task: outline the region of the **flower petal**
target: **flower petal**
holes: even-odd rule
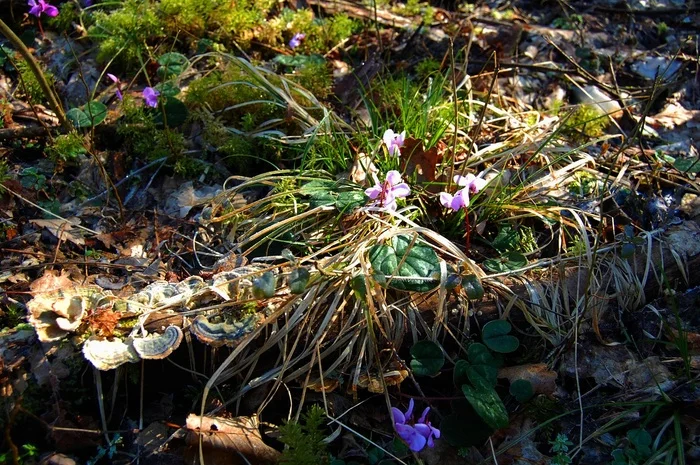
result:
[[[375,199],[380,196],[380,195],[382,191],[382,187],[380,185],[376,185],[373,187],[369,188],[365,190],[365,194],[371,198],[369,199]]]
[[[47,16],[52,17],[56,17],[59,13],[59,11],[57,7],[50,5],[46,4],[44,8],[44,12]]]
[[[473,194],[478,192],[486,186],[488,182],[480,177],[476,177],[471,183],[470,186],[470,190]]]
[[[401,175],[398,171],[394,170],[392,170],[387,172],[386,177],[385,179],[392,185],[390,186],[395,186],[401,183],[402,182]]]
[[[430,410],[430,407],[426,407],[422,413],[421,417],[418,419],[417,423],[426,423],[426,418]]]
[[[459,208],[464,208],[468,207],[470,202],[469,195],[469,189],[470,188],[466,187],[462,189],[461,189],[455,194],[455,198],[459,198],[459,202],[460,206]]]
[[[393,418],[395,425],[401,425],[405,424],[406,420],[406,419],[403,413],[397,408],[392,406],[391,410]]]
[[[451,205],[454,197],[450,194],[446,192],[442,192],[439,194],[439,198],[441,205],[446,208],[452,208]]]
[[[115,83],[118,83],[119,81],[119,80],[116,75],[115,75],[111,73],[106,73],[106,76]]]
[[[392,211],[396,211],[398,207],[396,200],[392,197],[391,199],[385,199],[384,204],[383,206],[388,210]]]
[[[405,183],[401,183],[391,188],[391,193],[394,197],[401,198],[406,197],[411,194],[410,193],[410,187]]]
[[[409,402],[409,405],[407,411],[405,412],[405,416],[407,420],[410,420],[411,418],[414,406],[414,400],[411,398]]]
[[[441,433],[439,429],[436,428],[429,425],[431,429],[432,433],[432,434],[435,438],[439,438],[441,437]]]
[[[384,143],[391,152],[391,146],[393,142],[395,134],[393,130],[391,129],[387,129],[384,133],[382,138]]]
[[[429,438],[432,432],[430,428],[427,424],[423,423],[416,423],[414,426],[415,431],[419,434],[426,438],[426,439]]]

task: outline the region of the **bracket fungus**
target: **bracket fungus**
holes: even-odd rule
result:
[[[135,350],[142,359],[163,359],[170,355],[174,350],[178,348],[183,338],[182,330],[177,326],[172,325],[167,327],[163,334],[154,333],[141,338],[133,338],[132,343]]]
[[[262,317],[256,313],[230,323],[211,323],[207,318],[202,315],[196,317],[190,327],[190,332],[195,335],[200,342],[216,347],[220,347],[224,345],[234,347],[239,344],[244,336],[254,331]]]
[[[132,363],[140,360],[139,356],[130,341],[125,342],[117,338],[110,340],[93,336],[84,342],[82,351],[85,358],[93,364],[97,369],[104,371],[110,370],[128,362]]]
[[[61,339],[70,333],[76,331],[82,323],[89,310],[95,309],[108,303],[112,298],[111,294],[106,293],[96,286],[88,286],[62,290],[57,290],[36,295],[27,305],[29,312],[29,323],[33,325],[40,341],[45,342],[53,342]]]

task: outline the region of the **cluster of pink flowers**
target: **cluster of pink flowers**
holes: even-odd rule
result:
[[[426,407],[421,416],[417,421],[413,422],[412,416],[414,405],[413,399],[411,399],[407,410],[405,413],[394,407],[391,408],[395,429],[403,441],[409,446],[410,450],[417,452],[422,450],[425,446],[434,447],[434,438],[439,439],[441,435],[440,430],[432,426],[430,421],[426,420],[431,407]]]
[[[39,18],[43,14],[44,14],[50,17],[56,17],[59,13],[58,8],[49,4],[44,0],[28,0],[28,5],[30,8],[29,13]]]

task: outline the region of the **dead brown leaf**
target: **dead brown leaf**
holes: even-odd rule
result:
[[[30,286],[30,293],[34,296],[43,293],[55,291],[61,289],[68,289],[76,286],[68,277],[68,273],[62,270],[59,275],[58,271],[46,270],[42,276],[34,281]]]
[[[421,183],[428,182],[435,182],[436,178],[436,166],[441,158],[440,153],[444,150],[440,150],[439,144],[427,150],[424,149],[422,141],[414,138],[406,138],[401,149],[400,170],[408,178],[412,178],[415,174],[417,182]]]
[[[85,243],[83,236],[73,227],[80,224],[80,219],[76,217],[71,218],[63,219],[33,219],[29,221],[39,228],[45,228],[60,240],[63,241],[69,241],[82,247]]]
[[[266,445],[263,441],[255,420],[250,417],[239,417],[228,419],[217,417],[201,416],[194,414],[190,414],[186,421],[187,432],[186,441],[189,446],[187,453],[195,457],[199,455],[199,443],[201,439],[205,460],[208,465],[224,465],[244,463],[239,453],[252,463],[261,464],[271,464],[279,462],[280,454],[276,449]]]
[[[117,325],[119,320],[123,315],[123,313],[115,312],[108,308],[106,309],[98,310],[93,313],[90,316],[88,320],[90,328],[98,335],[104,337],[111,337]]]

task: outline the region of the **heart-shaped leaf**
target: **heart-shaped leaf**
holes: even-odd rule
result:
[[[438,256],[432,248],[418,240],[413,241],[413,237],[406,235],[398,235],[391,238],[390,244],[375,245],[370,249],[369,258],[373,268],[377,274],[385,274],[387,285],[393,288],[401,290],[425,292],[438,287],[440,270]],[[408,279],[391,279],[395,276],[402,278],[433,278],[429,280],[421,279],[412,280]]]
[[[77,128],[84,128],[93,127],[104,121],[107,115],[107,107],[99,101],[92,101],[81,108],[73,108],[67,111],[66,115]]]
[[[469,300],[479,300],[483,298],[484,294],[484,289],[482,286],[480,281],[476,275],[472,274],[465,276],[462,280],[462,285]]]
[[[253,286],[252,288],[254,296],[259,299],[268,298],[274,296],[276,287],[277,280],[275,275],[269,271],[264,273],[259,277],[253,280]]]
[[[159,67],[157,71],[160,78],[164,80],[174,76],[178,76],[184,72],[188,68],[190,63],[186,56],[176,52],[169,52],[162,55],[158,58]]]
[[[289,278],[289,285],[290,291],[294,294],[300,294],[305,291],[308,284],[310,278],[310,274],[308,270],[303,267],[293,269],[290,273]]]
[[[700,173],[700,158],[676,158],[674,163],[674,167],[678,170],[685,173]]]
[[[167,97],[163,105],[163,109],[165,114],[165,118],[163,118],[163,114],[159,111],[157,111],[153,119],[156,124],[167,124],[168,127],[176,127],[182,125],[186,120],[188,116],[188,110],[184,103],[176,98],[172,97]]]
[[[518,402],[523,403],[531,399],[534,394],[532,383],[528,380],[521,379],[513,381],[510,386],[509,393],[514,396]]]
[[[528,261],[526,257],[522,253],[516,252],[509,252],[498,258],[487,259],[483,263],[484,267],[493,272],[497,272],[497,273],[517,270],[527,265]]]
[[[174,97],[180,93],[180,88],[171,82],[166,82],[160,83],[154,87],[159,91],[162,97]]]
[[[511,353],[518,349],[519,343],[518,339],[514,336],[508,334],[512,328],[511,324],[505,320],[494,320],[483,326],[482,338],[486,346],[493,351],[500,353]]]
[[[483,419],[486,424],[495,429],[504,428],[508,426],[508,415],[503,403],[492,386],[485,380],[477,375],[475,375],[473,381],[476,381],[473,386],[466,384],[462,385],[462,390],[465,396],[478,415]]]
[[[348,191],[344,192],[339,192],[336,202],[336,208],[342,213],[349,213],[356,208],[365,205],[368,199],[364,192],[356,191]]]
[[[297,68],[311,64],[312,65],[318,65],[323,64],[325,65],[326,61],[321,55],[313,54],[311,55],[278,55],[272,60],[276,63],[278,63],[284,66],[293,67]]]
[[[421,376],[433,376],[439,373],[444,364],[445,360],[444,354],[439,345],[432,341],[427,340],[420,341],[412,346],[410,352],[413,358],[410,364],[411,368],[416,375]]]

